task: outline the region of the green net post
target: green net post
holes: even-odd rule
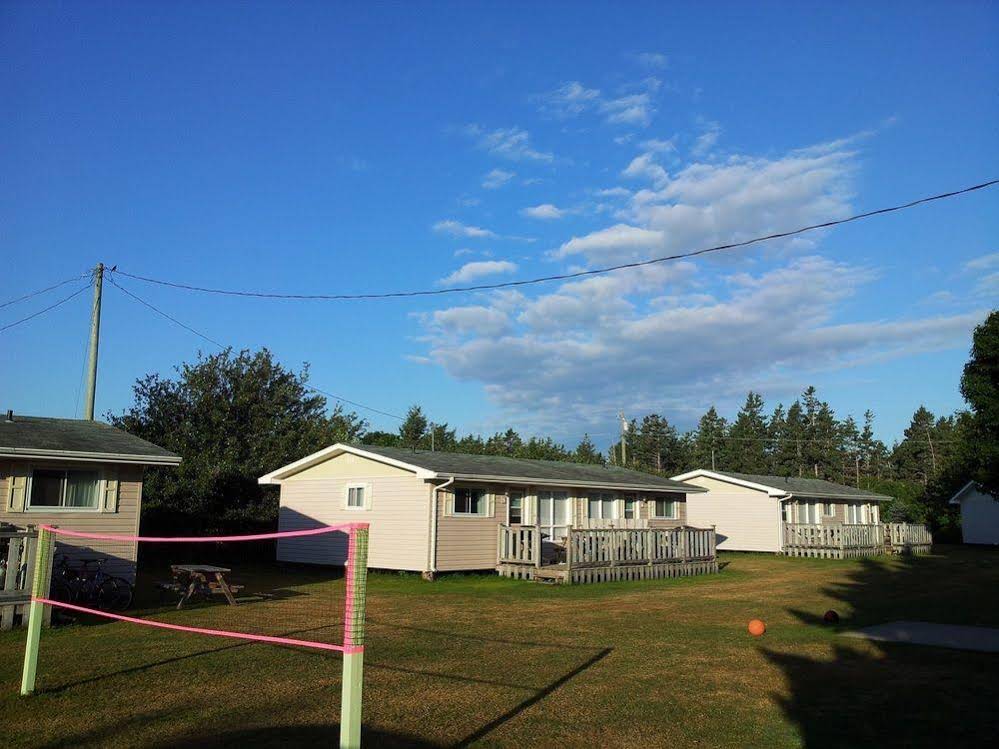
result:
[[[361,718],[367,569],[368,539],[368,528],[366,524],[358,524],[349,530],[348,552],[345,574],[346,586],[344,652],[342,683],[340,736],[340,749],[359,749],[361,742]]]
[[[34,693],[40,636],[44,615],[44,604],[37,599],[47,597],[51,573],[53,542],[53,533],[43,526],[38,531],[31,593],[32,597],[29,607],[26,644],[20,695],[29,695]]]

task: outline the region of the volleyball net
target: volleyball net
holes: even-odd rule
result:
[[[359,740],[360,718],[361,659],[364,647],[367,576],[368,525],[362,522],[253,535],[198,537],[149,537],[67,530],[48,525],[40,526],[33,576],[22,694],[33,693],[42,622],[69,624],[105,620],[192,636],[206,636],[343,653],[344,675],[341,732],[341,746],[356,746]]]

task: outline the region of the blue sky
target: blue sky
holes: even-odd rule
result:
[[[999,10],[991,3],[702,4],[522,3],[347,4],[219,3],[29,3],[0,7],[0,160],[0,228],[8,299],[107,262],[131,273],[209,286],[297,293],[378,292],[545,275],[661,255],[792,228],[996,178]],[[608,444],[618,409],[633,417],[657,410],[687,428],[710,403],[732,415],[750,387],[763,392],[770,407],[814,383],[842,416],[874,408],[882,437],[896,438],[919,403],[943,413],[962,406],[956,387],[974,328],[999,297],[998,189],[799,238],[706,258],[519,291],[378,302],[290,302],[211,297],[118,278],[125,287],[213,338],[241,347],[269,346],[292,368],[309,361],[314,385],[393,413],[420,402],[432,417],[469,432],[507,426],[575,441],[586,431]],[[22,412],[63,416],[78,414],[89,303],[85,296],[3,334],[2,405]],[[105,296],[98,411],[126,408],[134,379],[191,358],[207,344],[108,287]],[[59,299],[56,292],[0,310],[0,326]],[[392,419],[361,411],[376,428],[395,429]]]

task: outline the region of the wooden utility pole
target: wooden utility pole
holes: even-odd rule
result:
[[[98,359],[103,276],[104,270],[103,263],[98,263],[93,272],[93,285],[94,289],[92,307],[90,337],[87,370],[87,379],[85,409],[85,419],[94,421]]]
[[[931,455],[933,473],[936,474],[937,470],[936,458],[935,457],[935,452],[929,428],[927,426],[926,431],[927,437]]]
[[[627,422],[623,413],[619,411],[619,415],[621,427],[621,463],[622,467],[627,467],[626,452],[627,449],[626,444],[626,435],[628,427]]]

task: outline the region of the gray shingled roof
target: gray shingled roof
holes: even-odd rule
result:
[[[356,445],[359,449],[422,468],[446,476],[473,477],[493,477],[501,479],[528,479],[544,482],[576,483],[608,488],[623,487],[688,493],[704,491],[698,487],[651,474],[618,467],[556,461],[524,459],[501,456],[469,454],[364,445]]]
[[[147,462],[151,464],[172,464],[180,462],[180,457],[165,449],[110,425],[96,421],[27,416],[14,414],[12,421],[8,421],[6,413],[0,413],[0,456],[10,456],[14,455],[56,457],[89,457],[108,456],[108,460],[121,459],[125,462]]]
[[[891,497],[820,479],[800,477],[785,477],[766,475],[759,475],[722,471],[715,471],[715,473],[746,481],[760,484],[786,491],[798,497],[815,498],[844,498],[848,499],[889,500]]]

